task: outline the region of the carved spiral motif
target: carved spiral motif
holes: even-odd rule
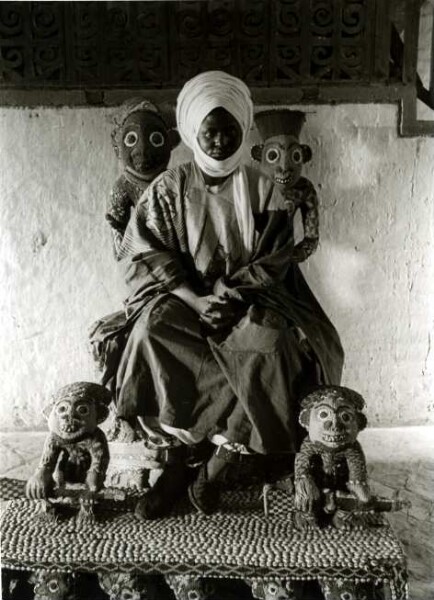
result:
[[[60,33],[60,17],[56,3],[45,3],[43,4],[38,4],[32,7],[32,11],[31,15],[33,36],[40,38],[51,38]]]
[[[362,52],[360,47],[354,46],[343,46],[341,49],[341,56],[344,62],[349,66],[359,66],[362,61]]]
[[[124,38],[129,26],[129,16],[126,8],[122,8],[118,7],[109,10],[107,14],[107,20],[108,36],[115,38]]]
[[[22,75],[18,69],[24,65],[24,58],[21,49],[15,48],[3,48],[0,55],[2,67],[0,73],[0,78],[8,83],[22,79]]]
[[[333,32],[334,24],[334,20],[333,5],[329,2],[321,2],[316,5],[312,10],[312,32],[318,35],[329,35]]]
[[[96,36],[98,32],[98,15],[95,3],[83,2],[78,2],[76,5],[76,10],[74,11],[75,23],[75,37],[80,40],[88,40]]]
[[[160,54],[158,47],[152,48],[146,46],[139,49],[138,57],[141,64],[146,65],[146,68],[154,69],[161,65],[161,58]]]
[[[301,55],[301,50],[300,46],[293,45],[295,46],[283,46],[279,47],[279,56],[285,63],[290,64],[294,64],[300,61]]]
[[[373,42],[387,32],[377,29],[387,25],[373,23],[367,30],[369,2],[379,9],[381,0],[247,0],[179,1],[170,4],[142,1],[128,3],[116,2],[19,2],[7,1],[0,2],[0,19],[1,85],[7,86],[16,81],[26,84],[40,86],[46,81],[61,86],[81,86],[83,82],[92,80],[94,86],[102,88],[127,82],[129,87],[174,87],[203,70],[217,68],[227,70],[257,85],[273,86],[296,81],[311,83],[328,78],[337,81],[350,79],[375,81],[377,76],[372,67],[380,60],[387,61],[388,57],[376,56],[389,50]],[[368,62],[367,49],[372,47],[374,55]]]
[[[97,48],[90,46],[80,46],[76,48],[75,57],[75,61],[78,68],[85,68],[96,67],[98,62],[98,57]]]
[[[279,34],[284,35],[292,35],[300,33],[300,18],[299,7],[298,5],[295,7],[282,7],[278,15],[278,30]]]
[[[136,20],[138,31],[140,36],[153,37],[161,36],[164,29],[162,22],[161,16],[158,11],[154,8],[145,6],[145,8],[139,10],[137,15]]]
[[[327,65],[331,63],[333,55],[333,48],[330,46],[315,46],[312,50],[312,61],[319,65]]]
[[[58,79],[60,75],[60,70],[62,65],[62,61],[59,47],[52,47],[38,47],[34,49],[34,58],[35,72],[37,76],[41,76],[48,79]]]
[[[266,10],[263,2],[253,2],[246,5],[246,10],[241,13],[240,28],[242,33],[248,36],[254,37],[260,35],[265,31],[266,23]]]
[[[213,68],[229,70],[231,66],[232,60],[232,53],[230,47],[224,46],[220,46],[218,47],[210,48],[208,53],[210,66]]]
[[[233,33],[234,25],[232,16],[231,12],[223,8],[218,8],[220,9],[210,11],[208,18],[209,32],[214,36],[226,36]]]
[[[203,29],[203,24],[200,17],[201,16],[199,11],[191,9],[180,9],[177,15],[177,24],[180,38],[194,38],[201,37]]]
[[[12,37],[21,34],[23,29],[23,18],[21,4],[12,5],[8,3],[0,3],[0,34],[8,37]]]
[[[342,31],[348,34],[353,36],[360,33],[365,28],[366,24],[366,8],[361,3],[357,2],[351,2],[343,9],[342,14]]]

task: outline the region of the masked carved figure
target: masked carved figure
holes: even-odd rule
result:
[[[116,181],[111,192],[106,213],[106,218],[112,228],[115,254],[118,255],[131,211],[154,178],[166,169],[169,161],[172,149],[179,143],[179,137],[177,132],[169,127],[158,108],[150,102],[146,100],[134,98],[126,102],[122,107],[120,116],[112,133],[112,141],[116,154],[122,165],[123,171]]]
[[[274,183],[284,196],[287,209],[290,216],[294,217],[296,211],[300,209],[305,237],[295,245],[292,254],[292,261],[301,262],[307,259],[317,248],[319,239],[318,222],[318,202],[315,190],[311,182],[302,175],[303,164],[311,160],[312,154],[310,147],[304,144],[300,144],[299,138],[301,129],[305,119],[304,113],[285,109],[265,111],[256,114],[255,121],[263,142],[262,144],[253,146],[251,153],[252,157],[261,164],[261,169]]]

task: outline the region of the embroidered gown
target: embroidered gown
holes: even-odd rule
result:
[[[222,184],[211,188],[205,185],[201,172],[193,162],[162,173],[151,185],[141,199],[126,231],[122,252],[127,284],[131,293],[125,304],[126,326],[109,329],[98,326],[91,339],[103,355],[106,383],[110,383],[115,394],[118,414],[126,418],[141,416],[149,425],[177,431],[177,436],[188,444],[217,436],[260,453],[296,452],[298,445],[297,434],[298,402],[311,386],[320,383],[340,383],[343,353],[337,333],[314,297],[296,264],[291,262],[291,252],[294,246],[292,214],[288,213],[283,199],[272,184],[255,170],[246,167],[255,226],[254,250],[247,263],[242,258],[240,233],[233,203],[233,179],[230,175]],[[201,323],[198,315],[171,291],[182,284],[187,284],[201,295],[211,294],[218,279],[237,291],[244,300],[245,310],[237,323],[229,330],[214,332]],[[303,178],[299,183],[301,193],[312,193],[312,185]],[[112,352],[114,346],[123,353]]]

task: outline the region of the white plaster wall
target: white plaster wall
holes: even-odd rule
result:
[[[349,105],[310,108],[304,138],[312,146],[314,157],[306,172],[318,189],[321,202],[321,242],[319,250],[304,267],[306,277],[340,333],[347,354],[343,383],[360,391],[367,399],[370,424],[390,426],[433,422],[434,372],[432,342],[434,331],[434,139],[398,139],[395,106]],[[110,142],[114,109],[95,108],[25,109],[4,108],[0,110],[0,250],[1,256],[0,271],[0,429],[32,429],[45,426],[39,414],[45,398],[61,385],[79,379],[95,380],[97,376],[87,349],[87,328],[96,318],[120,308],[124,292],[120,274],[112,257],[109,232],[103,217],[105,201],[118,170]],[[185,160],[188,154],[181,148],[174,154],[174,163]]]

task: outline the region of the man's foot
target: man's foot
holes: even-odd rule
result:
[[[163,472],[152,488],[138,502],[135,509],[135,514],[138,518],[150,520],[164,517],[168,515],[178,500],[185,494],[190,478],[190,470],[182,464],[176,464],[172,465],[166,465]]]
[[[207,473],[206,464],[200,468],[197,478],[188,488],[188,495],[191,503],[198,511],[206,515],[212,514],[217,509],[219,501],[219,489],[217,484],[208,480]]]

